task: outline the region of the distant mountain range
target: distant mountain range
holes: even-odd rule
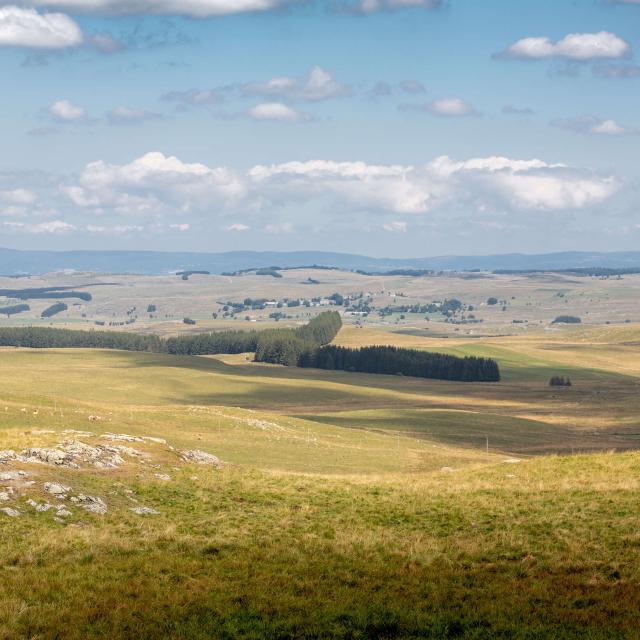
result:
[[[376,258],[352,254],[311,251],[289,252],[266,252],[238,251],[219,253],[122,251],[24,251],[0,248],[0,275],[40,274],[66,270],[102,273],[130,273],[156,275],[180,271],[207,271],[217,274],[261,267],[278,266],[284,268],[315,265],[350,270],[381,272],[399,269],[434,270],[557,270],[588,267],[621,268],[640,267],[640,252],[565,252],[535,255],[513,254],[478,256],[444,256],[425,258]]]

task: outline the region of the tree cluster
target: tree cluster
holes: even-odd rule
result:
[[[41,314],[41,318],[49,318],[67,310],[68,310],[67,304],[63,303],[57,303],[44,310]]]
[[[356,349],[328,345],[313,351],[306,351],[297,364],[302,367],[311,367],[329,370],[341,370],[374,374],[403,375],[415,377],[466,382],[500,382],[500,372],[497,362],[493,359],[474,357],[458,357],[450,355],[388,346],[373,346]]]
[[[551,377],[549,382],[549,386],[554,387],[571,387],[572,383],[569,377],[560,376],[556,375]]]
[[[30,306],[26,304],[16,304],[18,305],[13,305],[0,308],[0,314],[9,316],[14,315],[31,310],[30,309]]]
[[[330,343],[338,333],[342,325],[342,320],[340,314],[334,310],[321,313],[305,325],[296,329],[267,330],[260,333],[255,356],[255,361],[292,366],[297,366],[304,353],[312,352],[322,346]]]
[[[560,315],[553,320],[552,324],[581,324],[581,318],[579,317],[568,315]]]

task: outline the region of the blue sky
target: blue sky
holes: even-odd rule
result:
[[[0,156],[0,246],[23,248],[123,248],[193,250],[264,249],[323,249],[393,256],[571,250],[624,250],[637,248],[640,231],[638,147],[640,140],[640,0],[446,0],[63,0],[0,1],[0,67],[4,88],[0,109],[3,152]]]

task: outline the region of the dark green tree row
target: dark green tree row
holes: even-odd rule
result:
[[[329,370],[341,370],[375,374],[402,375],[424,378],[470,382],[500,382],[500,373],[498,363],[493,359],[474,357],[458,357],[450,355],[388,346],[373,346],[356,349],[328,345],[321,348],[303,353],[298,362],[298,366],[319,368]]]
[[[122,332],[69,330],[37,327],[0,328],[0,346],[39,348],[101,348],[176,354],[181,355],[231,354],[256,352],[258,361],[295,365],[300,354],[305,350],[316,348],[331,341],[341,328],[341,318],[337,312],[326,312],[320,314],[307,325],[296,329],[283,329],[247,332],[241,331],[228,331],[182,336],[165,340],[157,336]],[[0,309],[0,313],[16,313],[15,308]]]
[[[134,351],[157,352],[165,352],[165,342],[157,336],[114,331],[91,331],[60,329],[37,327],[10,327],[8,328],[0,328],[0,346],[5,346],[35,348],[91,348],[114,349]]]
[[[183,355],[230,354],[255,352],[255,361],[286,365],[379,374],[402,375],[446,380],[495,382],[501,380],[498,364],[492,359],[473,357],[461,357],[388,346],[376,346],[352,349],[330,345],[342,325],[340,315],[333,310],[320,314],[306,325],[295,329],[270,329],[257,332],[228,331],[177,337],[164,340],[157,336],[113,331],[83,331],[34,327],[18,328],[0,328],[0,346],[39,348],[99,348]]]
[[[52,317],[64,311],[68,310],[68,306],[64,303],[57,303],[44,310],[41,314],[41,318],[47,318]]]
[[[312,352],[321,347],[330,343],[338,333],[342,325],[342,320],[340,314],[334,310],[321,313],[304,326],[296,329],[290,329],[268,330],[260,333],[255,355],[255,361],[292,366],[297,366],[304,353]]]
[[[235,354],[255,351],[259,333],[254,331],[249,332],[241,331],[222,331],[192,335],[188,335],[170,338],[166,342],[166,351],[171,354],[182,355],[202,355],[225,354]]]
[[[581,324],[581,318],[579,317],[568,315],[560,315],[553,320],[552,324]]]
[[[73,290],[71,287],[42,287],[40,288],[16,289],[0,289],[0,296],[9,297],[23,300],[46,299],[55,299],[76,298],[85,301],[91,301],[92,297],[90,293]],[[106,285],[110,283],[99,283],[91,286],[97,286]]]
[[[30,306],[26,304],[16,304],[18,305],[13,305],[0,308],[0,314],[9,316],[14,315],[31,310],[30,309]]]

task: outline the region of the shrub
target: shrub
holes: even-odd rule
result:
[[[581,318],[579,317],[568,315],[560,315],[553,320],[552,324],[558,324],[562,323],[569,324],[581,324]]]

